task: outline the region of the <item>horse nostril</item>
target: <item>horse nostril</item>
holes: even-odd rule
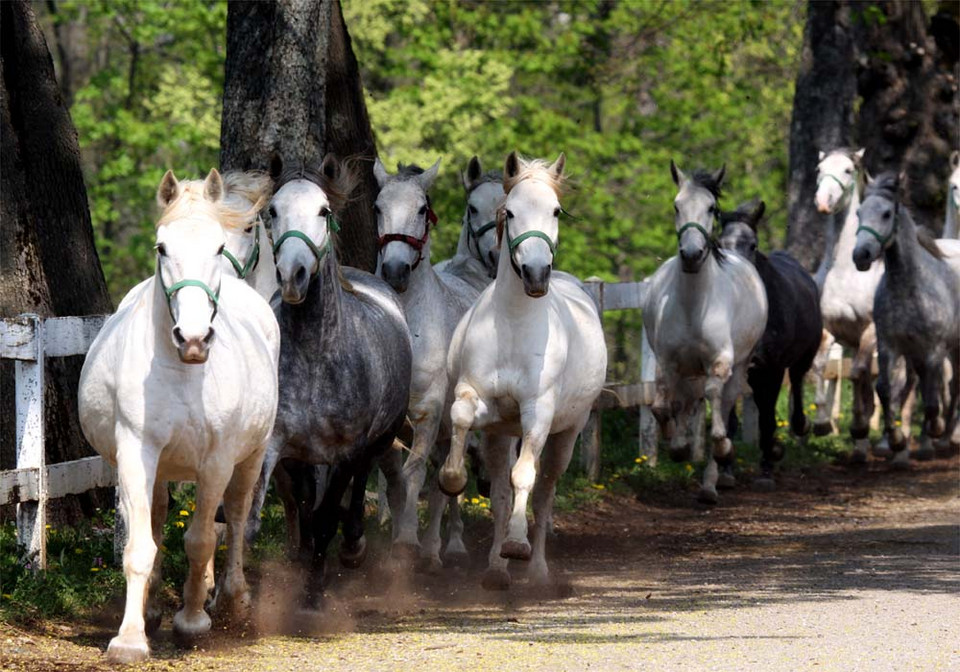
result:
[[[175,340],[178,345],[181,345],[186,341],[182,334],[180,327],[173,327],[173,335]]]
[[[209,344],[212,340],[215,334],[215,330],[211,327],[212,328],[209,328],[207,333],[205,337],[203,338],[203,342]]]
[[[294,278],[295,283],[298,285],[302,284],[305,281],[307,273],[306,269],[301,265],[296,272]]]

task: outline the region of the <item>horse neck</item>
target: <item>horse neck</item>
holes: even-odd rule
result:
[[[833,264],[837,234],[836,213],[831,213],[827,218],[827,223],[825,233],[825,241],[824,252],[814,278],[818,288],[822,290],[826,276]]]
[[[155,273],[153,280],[152,303],[151,319],[153,324],[155,339],[155,354],[161,354],[179,362],[179,356],[173,343],[172,336],[172,331],[174,324],[169,305],[158,273]]]
[[[416,295],[428,293],[439,284],[439,279],[436,271],[430,261],[430,241],[429,238],[421,250],[422,258],[417,268],[411,270],[410,278],[407,291],[400,295],[401,302],[405,305]]]
[[[945,221],[942,238],[953,239],[958,238],[958,224],[960,224],[960,214],[958,211],[952,195],[948,193]]]
[[[861,198],[859,185],[855,185],[846,208],[843,212],[843,225],[834,250],[832,265],[853,267],[852,254],[856,244],[856,231],[858,227],[858,220],[857,211],[859,207]]]
[[[343,289],[340,279],[340,266],[335,251],[331,250],[325,257],[321,264],[320,272],[310,280],[307,300],[298,306],[294,306],[293,310],[301,310],[305,312],[304,318],[301,322],[305,327],[319,332],[328,333],[339,328],[341,321],[343,294]]]
[[[904,280],[909,280],[917,276],[919,269],[923,263],[922,257],[924,253],[917,238],[917,229],[912,217],[902,208],[898,213],[895,224],[898,228],[894,238],[884,252],[885,273],[892,277],[898,278],[898,284],[902,285]]]
[[[469,224],[465,215],[461,222],[461,229],[457,244],[456,253],[457,255],[470,256],[476,256],[470,246],[470,235],[468,231]]]

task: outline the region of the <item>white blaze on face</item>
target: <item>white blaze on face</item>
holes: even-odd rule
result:
[[[845,195],[853,191],[856,177],[856,167],[853,160],[843,152],[832,152],[821,160],[818,166],[818,183],[815,201],[818,212],[826,214],[835,213],[845,199]]]
[[[554,190],[549,186],[537,180],[523,180],[511,190],[505,201],[506,220],[503,234],[505,243],[509,244],[508,238],[513,241],[527,231],[538,231],[547,235],[555,246],[558,242],[560,205]],[[513,258],[518,267],[526,265],[536,268],[553,265],[553,254],[547,242],[539,237],[530,237],[521,242],[513,252]],[[503,248],[504,252],[508,252],[509,248]]]
[[[272,237],[275,245],[286,232],[296,230],[306,235],[318,249],[323,250],[328,243],[327,216],[329,209],[329,200],[321,188],[309,180],[297,179],[289,182],[282,186],[273,197],[270,207],[270,213],[272,220]],[[304,269],[309,277],[316,272],[319,261],[307,243],[298,238],[290,237],[283,241],[275,256],[277,269],[284,284],[290,282],[300,268]]]

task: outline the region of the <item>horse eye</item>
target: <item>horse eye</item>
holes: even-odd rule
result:
[[[846,170],[845,168],[845,173],[848,174],[848,175],[853,173],[853,169],[851,168],[847,168]]]
[[[165,247],[163,243],[160,243],[156,245],[156,249],[159,255],[162,256],[166,256],[167,253]]]
[[[886,211],[885,213],[884,211],[883,218],[886,219],[890,219],[891,215],[891,213],[890,211]]]
[[[676,214],[679,214],[679,210],[677,204],[674,204],[674,209]]]
[[[509,210],[507,210],[506,209],[505,214],[508,219],[512,219],[514,218],[514,214]]]
[[[330,209],[325,206],[320,209],[319,214],[320,217],[326,217],[330,215],[331,213]]]
[[[468,210],[470,214],[477,215],[478,211],[476,207],[472,205],[468,205]]]
[[[560,214],[561,210],[559,207],[554,210],[553,215],[554,218],[558,218]]]
[[[427,211],[427,206],[425,205],[423,206],[422,206],[418,212],[419,215],[425,215]]]
[[[244,229],[244,233],[251,233],[253,229],[253,225],[250,226]]]
[[[222,255],[223,252],[225,247],[226,246],[222,245],[218,248],[217,255],[217,256]]]

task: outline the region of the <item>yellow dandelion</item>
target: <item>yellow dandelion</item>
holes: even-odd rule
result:
[[[175,521],[175,523],[176,527],[180,528],[184,528],[185,526],[184,522],[182,521]]]
[[[479,504],[480,501],[479,498],[475,497],[470,499],[470,503],[473,504]]]
[[[481,502],[480,507],[485,509],[489,506],[487,502]]]
[[[79,555],[83,553],[83,550],[80,548],[75,548],[74,552]]]
[[[195,511],[196,509],[196,504],[193,500],[188,502],[188,507],[191,512]]]
[[[894,423],[895,426],[900,427],[902,424],[903,423],[899,420],[895,420]]]
[[[92,572],[99,572],[101,568],[97,567],[91,567],[90,570]]]
[[[685,465],[685,468],[687,472],[692,472],[693,470],[693,466],[689,463]]]
[[[593,484],[593,487],[598,490],[603,490],[605,489],[605,485],[601,484]]]
[[[185,517],[189,516],[189,512],[186,510],[181,510],[180,509],[179,514],[181,517]]]
[[[46,524],[45,527],[46,530],[51,530],[52,528],[52,526],[50,524]]]
[[[639,457],[634,459],[635,463],[639,464],[643,462],[643,460]]]
[[[223,544],[219,545],[217,550],[220,551],[225,551],[229,548],[228,547],[226,544]]]
[[[2,598],[7,599],[12,599],[12,595],[10,594],[5,594],[2,594]]]
[[[815,411],[817,407],[816,404],[812,403],[811,403],[808,408],[808,410],[813,411]]]

